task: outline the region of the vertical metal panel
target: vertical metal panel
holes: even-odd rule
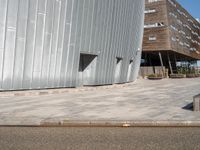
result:
[[[96,55],[94,64],[89,65],[86,71],[87,74],[86,85],[92,85],[113,84],[116,70],[116,57],[122,58],[121,65],[121,71],[119,72],[119,83],[129,82],[135,80],[137,76],[139,68],[141,53],[141,47],[143,34],[144,8],[144,0],[67,0],[0,0],[0,90],[38,89],[43,88],[70,87],[74,87],[79,85],[79,64],[80,54],[84,53],[93,57]],[[133,60],[133,64],[130,66],[130,60]]]
[[[55,0],[47,0],[46,12],[45,29],[44,40],[43,51],[42,62],[42,66],[40,80],[40,84],[41,88],[47,88],[48,86],[49,75],[50,61],[51,52],[52,42],[52,35],[54,18],[54,14],[55,8],[54,6]]]
[[[21,89],[22,87],[23,73],[22,75],[24,63],[24,60],[25,49],[26,35],[27,23],[28,17],[28,6],[29,4],[27,0],[20,0],[19,3],[18,18],[16,38],[15,53],[15,59],[13,77],[13,89]]]
[[[62,0],[61,3],[60,17],[59,30],[59,34],[58,32],[59,37],[58,37],[57,54],[56,62],[55,73],[54,79],[55,85],[53,86],[58,87],[60,86],[60,77],[61,71],[62,59],[63,51],[63,47],[65,43],[64,42],[65,29],[66,25],[65,22],[66,24],[66,14],[67,0]]]
[[[4,56],[5,40],[6,27],[7,19],[6,20],[7,15],[8,1],[6,0],[0,0],[0,88],[2,87],[3,77],[3,70]]]
[[[13,73],[14,64],[15,54],[16,35],[16,31],[18,12],[18,0],[10,0],[8,1],[7,20],[7,26],[5,30],[6,30],[5,47],[4,55],[4,59],[3,66],[4,64],[3,71],[3,79],[2,88],[6,90],[11,89],[12,89]]]
[[[37,16],[38,4],[38,0],[29,0],[29,6],[28,19],[27,28],[26,45],[25,49],[26,49],[25,53],[24,68],[23,77],[22,88],[25,89],[31,89],[32,81],[32,77],[34,70],[33,71],[34,58],[34,54],[35,44],[36,34]]]
[[[48,86],[50,87],[54,87],[54,79],[56,67],[56,62],[57,54],[58,48],[57,50],[58,45],[59,29],[60,17],[61,5],[61,1],[55,1],[54,6],[55,7],[54,10],[54,16],[53,16],[54,18],[52,32],[52,38],[51,45],[52,43],[51,49],[50,62],[49,71],[49,75]]]
[[[7,6],[7,0],[0,0],[0,19],[1,17],[0,22],[0,34],[1,32],[0,37],[0,49],[2,50],[4,48],[5,34],[6,20]]]
[[[38,9],[36,13],[37,16],[36,31],[35,45],[34,50],[33,66],[32,81],[32,87],[35,88],[40,88],[40,77],[41,73],[43,49],[45,29],[45,25],[46,9],[46,4],[47,0],[39,0],[38,3]]]

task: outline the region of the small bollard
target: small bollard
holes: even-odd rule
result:
[[[195,96],[193,98],[193,111],[200,111],[200,94]]]

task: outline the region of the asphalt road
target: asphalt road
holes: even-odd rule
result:
[[[77,149],[86,150],[130,150],[128,149],[135,150],[200,150],[200,128],[14,128],[0,127],[0,150],[51,150],[79,150]]]

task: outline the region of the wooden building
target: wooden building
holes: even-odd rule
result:
[[[145,11],[145,18],[143,46],[143,56],[142,54],[143,61],[142,66],[163,66],[168,68],[171,73],[174,73],[176,70],[176,66],[177,62],[195,62],[200,59],[200,23],[187,12],[179,3],[174,0],[146,0],[145,3],[146,6]]]

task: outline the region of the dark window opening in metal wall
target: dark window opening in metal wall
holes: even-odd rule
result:
[[[127,82],[131,81],[131,74],[132,70],[131,72],[133,64],[133,60],[130,60],[128,68],[127,81]]]
[[[95,72],[96,68],[96,62],[97,58],[96,60],[97,56],[96,55],[86,54],[80,54],[79,67],[79,86],[89,85],[92,81],[90,81],[94,78],[92,78],[92,74]]]
[[[122,61],[123,59],[119,57],[117,57],[116,60],[115,73],[115,75],[114,80],[115,78],[114,82],[116,83],[120,83],[121,69],[122,65]]]

